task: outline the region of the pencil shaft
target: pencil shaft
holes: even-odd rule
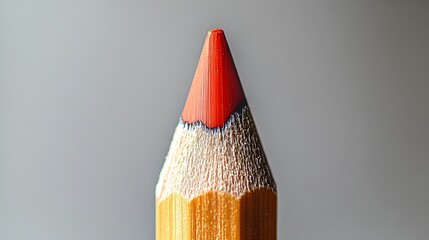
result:
[[[158,203],[156,211],[157,219],[157,224],[156,235],[158,240],[167,240],[180,239],[185,240],[204,239],[208,240],[221,239],[235,240],[244,239],[272,240],[276,239],[276,194],[270,189],[263,188],[247,193],[239,198],[230,195],[216,192],[209,192],[198,197],[190,201],[177,194],[171,195],[163,201]]]

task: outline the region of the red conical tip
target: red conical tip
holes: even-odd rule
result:
[[[220,127],[224,125],[227,120],[234,112],[243,101],[245,97],[224,33],[222,29],[215,29],[208,32],[196,71],[190,91],[182,114],[182,118],[185,122],[192,123],[200,121],[210,128]]]

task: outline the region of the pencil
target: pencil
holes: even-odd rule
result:
[[[276,239],[277,198],[276,185],[268,164],[245,96],[223,30],[215,29],[208,32],[185,106],[171,143],[156,189],[156,240],[225,239]]]

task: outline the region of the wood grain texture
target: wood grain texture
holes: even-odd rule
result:
[[[238,198],[228,194],[215,192],[208,192],[189,201],[178,194],[173,194],[162,201],[157,202],[156,211],[157,218],[156,221],[156,236],[158,240],[170,240],[174,239],[191,240],[201,239],[210,240],[239,240],[243,239],[254,240],[272,240],[276,239],[276,216],[277,202],[276,193],[269,189],[265,188],[260,188],[245,194]]]
[[[276,239],[276,185],[273,178],[249,109],[246,105],[232,115],[223,128],[211,129],[202,124],[191,124],[180,122],[177,127],[163,168],[161,172],[156,191],[157,203],[156,210],[157,220],[157,240],[217,239],[215,240],[243,239],[257,240]]]
[[[250,111],[247,105],[238,110],[230,117],[224,127],[217,129],[210,129],[202,124],[191,124],[181,121],[176,128],[165,163],[160,175],[156,191],[157,196],[160,201],[173,193],[179,193],[189,200],[210,191],[224,192],[238,198],[243,194],[262,187],[268,188],[275,191],[276,187],[274,179],[271,172]]]

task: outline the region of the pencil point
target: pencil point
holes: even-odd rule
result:
[[[213,33],[223,34],[224,36],[224,31],[222,29],[218,28],[214,29],[211,30],[207,32],[210,34]]]
[[[244,101],[245,97],[233,60],[225,35],[222,29],[213,29],[208,32],[203,48],[190,91],[182,115],[183,121],[190,123],[200,121],[211,128],[222,127],[228,119]]]

